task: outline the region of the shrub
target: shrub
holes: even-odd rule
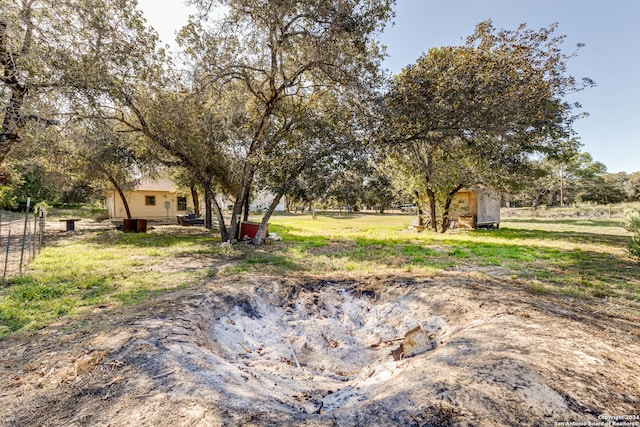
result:
[[[626,212],[625,219],[624,227],[628,230],[633,233],[633,235],[629,244],[629,250],[632,256],[640,258],[640,209],[634,209]]]
[[[17,208],[17,198],[10,187],[4,186],[0,186],[0,209],[13,210]]]

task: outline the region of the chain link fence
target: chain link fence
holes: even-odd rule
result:
[[[34,212],[29,212],[30,208],[29,200],[24,213],[20,213],[0,210],[0,265],[3,284],[10,277],[22,274],[24,269],[35,257],[39,252],[43,243],[46,218],[46,211],[43,209],[39,209]]]

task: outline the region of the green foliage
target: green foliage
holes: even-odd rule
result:
[[[640,171],[628,175],[625,185],[625,190],[627,194],[629,201],[634,202],[640,202]]]
[[[0,186],[0,207],[7,210],[24,211],[26,206],[27,198],[31,199],[30,204],[31,208],[40,203],[51,203],[57,201],[61,192],[61,188],[64,184],[65,179],[59,174],[51,171],[46,168],[44,164],[37,159],[29,162],[19,162],[17,161],[7,162],[7,170],[9,174],[9,178],[4,185]]]
[[[513,31],[495,29],[489,20],[479,24],[464,46],[434,48],[396,76],[386,96],[382,116],[384,120],[383,132],[392,166],[414,186],[413,190],[424,193],[433,218],[440,210],[442,231],[446,231],[449,205],[453,194],[460,188],[482,184],[502,187],[510,182],[529,178],[531,156],[541,154],[559,156],[578,145],[572,138],[572,123],[579,116],[574,110],[576,106],[563,100],[564,95],[593,84],[588,78],[580,82],[565,73],[567,57],[561,51],[562,37],[554,37],[555,25],[535,31],[526,29],[524,25]]]
[[[30,205],[33,210],[38,206],[60,206],[70,200],[81,203],[85,203],[101,198],[102,194],[98,192],[87,183],[75,180],[75,177],[53,170],[40,159],[36,158],[24,165],[25,162],[20,162],[13,160],[6,162],[10,175],[9,179],[0,188],[0,208],[7,210],[23,211],[26,205],[27,198],[31,199]]]
[[[543,205],[552,206],[571,205],[583,202],[602,204],[614,204],[624,202],[631,202],[640,200],[640,172],[629,174],[624,172],[614,173],[608,173],[605,165],[594,160],[588,152],[573,152],[566,155],[561,158],[545,158],[532,164],[534,175],[532,180],[523,181],[520,186],[513,186],[513,201],[519,206],[530,206],[537,207]]]
[[[14,189],[14,194],[17,198],[18,202],[18,208],[23,211],[26,206],[27,198],[31,198],[31,207],[42,201],[51,201],[56,200],[59,195],[59,187],[57,187],[55,181],[50,179],[48,173],[44,169],[36,168],[31,170],[27,169],[20,170],[22,180],[22,184],[18,188]]]
[[[100,199],[103,197],[103,189],[94,179],[81,179],[73,180],[62,192],[62,193],[56,202],[59,202],[56,204],[74,204],[78,205],[87,204]]]
[[[367,180],[363,190],[362,200],[365,206],[373,207],[378,213],[383,213],[386,209],[390,208],[392,204],[398,197],[394,190],[392,181],[390,177],[384,174],[379,171],[375,171]]]
[[[601,204],[620,203],[626,200],[626,194],[624,190],[624,186],[619,184],[616,174],[607,174],[589,183],[590,186],[581,191],[577,198],[579,201],[596,203]]]
[[[318,91],[310,99],[297,101],[297,108],[291,110],[287,109],[288,119],[291,125],[289,131],[278,140],[273,142],[268,158],[270,167],[260,168],[256,173],[256,184],[273,192],[286,194],[295,203],[306,205],[320,198],[333,197],[340,205],[354,208],[360,204],[363,194],[363,183],[369,170],[367,163],[360,160],[363,144],[359,136],[360,126],[356,119],[357,114],[351,99],[347,101],[339,99],[332,91]]]
[[[361,197],[364,191],[363,175],[355,171],[344,169],[334,174],[333,182],[328,191],[328,196],[334,203],[336,208],[341,210],[346,209],[349,211],[358,211],[361,201]]]
[[[5,77],[0,80],[0,160],[18,160],[18,166],[11,187],[12,195],[6,191],[5,206],[11,207],[14,195],[17,207],[22,209],[28,196],[34,204],[42,200],[52,203],[85,203],[98,196],[101,189],[95,185],[95,171],[102,161],[113,161],[113,156],[105,141],[124,139],[112,134],[112,138],[96,138],[95,126],[91,122],[102,117],[94,112],[103,103],[109,104],[109,116],[119,103],[117,87],[124,79],[141,86],[140,82],[165,66],[163,53],[155,50],[156,35],[146,27],[134,0],[116,0],[69,2],[3,0],[0,28],[0,73]],[[91,150],[83,150],[89,143],[73,145],[83,138],[92,140]],[[121,169],[131,171],[130,164],[120,163]],[[65,127],[60,126],[60,115],[65,116]],[[76,179],[86,171],[87,180]],[[78,165],[78,158],[85,159],[84,164]]]
[[[12,188],[8,186],[0,186],[0,208],[7,210],[15,210],[18,206],[17,201],[17,197],[14,193]]]
[[[640,259],[640,209],[635,209],[627,211],[625,218],[625,228],[633,234],[629,243],[629,251],[633,257],[634,256]]]

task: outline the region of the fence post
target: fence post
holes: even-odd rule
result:
[[[45,207],[40,207],[39,216],[40,221],[39,222],[39,229],[37,247],[37,253],[39,254],[41,249],[44,238],[45,225],[46,219],[46,212],[44,208]]]
[[[31,245],[31,256],[30,261],[33,261],[35,257],[36,253],[36,247],[38,228],[38,215],[34,211],[33,233],[31,233],[31,237],[30,241]]]
[[[6,281],[7,267],[9,256],[11,237],[11,230],[9,227],[7,241],[5,259],[3,275],[3,280],[2,278],[3,283]]]
[[[21,247],[21,251],[19,269],[19,274],[22,274],[22,270],[24,254],[27,231],[29,215],[30,203],[30,197],[28,197],[27,200],[25,212],[25,219],[23,231],[23,235]]]

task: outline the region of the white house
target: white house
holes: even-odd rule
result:
[[[133,218],[169,218],[195,211],[191,195],[180,191],[172,180],[165,178],[152,179],[148,178],[142,178],[134,189],[124,193]],[[110,217],[116,219],[126,218],[126,211],[122,200],[116,189],[108,192],[105,198],[105,203]],[[250,211],[265,211],[272,201],[274,196],[267,192],[261,191],[250,202]],[[233,202],[227,197],[218,195],[217,200],[220,207],[224,210],[232,209]],[[275,211],[285,211],[285,206],[281,199]],[[200,197],[200,212],[205,212],[204,197]]]
[[[142,178],[134,189],[129,191],[124,192],[132,217],[137,218],[161,218],[174,217],[177,215],[186,214],[189,210],[193,210],[193,204],[190,197],[180,192],[171,180],[163,178],[154,179],[146,178]],[[108,192],[105,199],[105,203],[110,217],[115,219],[127,217],[123,201],[116,189]]]

